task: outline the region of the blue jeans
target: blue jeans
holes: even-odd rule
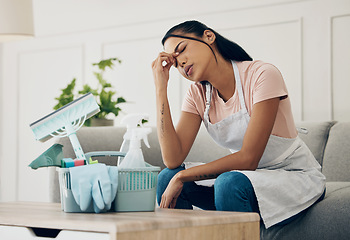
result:
[[[193,182],[185,182],[181,193],[177,200],[175,208],[180,209],[192,209],[192,205],[205,210],[235,211],[246,212],[259,212],[258,205],[253,188],[248,178],[244,174],[237,172],[227,172],[222,174],[216,179],[214,187],[199,186]],[[162,198],[161,197],[172,177],[180,171],[184,170],[186,169],[181,166],[175,169],[169,169],[167,168],[161,171],[158,177],[157,194],[157,199],[159,205]]]
[[[200,186],[192,182],[185,182],[182,191],[177,200],[175,208],[180,209],[191,209],[195,206],[205,210],[233,211],[246,212],[255,212],[260,213],[254,189],[249,179],[243,174],[239,172],[225,172],[217,178],[213,187]],[[161,201],[161,197],[172,177],[180,171],[184,170],[186,169],[181,166],[175,169],[169,169],[167,168],[161,171],[158,177],[157,194],[157,199],[159,205]],[[278,225],[284,225],[289,223],[305,213],[305,210],[277,224]],[[317,202],[322,200],[324,197],[324,193]]]

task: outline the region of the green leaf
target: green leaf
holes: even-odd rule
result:
[[[94,72],[95,75],[99,82],[102,87],[102,89],[105,88],[111,87],[113,86],[104,79],[103,78],[102,73],[100,73]]]
[[[98,66],[99,69],[103,71],[105,71],[105,68],[108,67],[111,69],[113,69],[114,64],[113,61],[118,61],[120,64],[121,62],[122,61],[117,58],[110,58],[108,59],[102,60],[98,63],[93,63],[93,66]]]
[[[102,75],[102,73],[96,72],[94,72],[94,74],[98,80],[99,82],[100,84],[102,80],[103,81],[104,81]]]
[[[112,111],[112,113],[116,116],[118,116],[120,110],[121,112],[121,110],[118,106],[116,109],[115,107]]]
[[[100,104],[107,107],[104,108],[110,108],[111,105],[115,106],[113,105],[115,104],[111,104],[112,102],[112,96],[116,93],[112,91],[105,92],[107,91],[103,90],[102,90],[100,94]]]
[[[62,89],[62,95],[72,95],[73,93],[73,91],[75,87],[76,78],[75,78],[71,81],[72,82],[68,84],[66,88]]]
[[[99,71],[93,73],[98,81],[98,85],[96,88],[92,88],[87,84],[83,85],[82,89],[78,90],[78,94],[81,95],[91,92],[96,98],[96,100],[100,108],[100,112],[93,116],[93,118],[106,118],[107,115],[112,114],[116,117],[122,109],[116,106],[121,103],[125,103],[126,101],[123,97],[119,97],[115,96],[116,92],[111,83],[104,79],[103,75],[107,67],[108,68],[113,69],[114,63],[118,62],[119,64],[123,61],[117,58],[108,58],[110,59],[105,59],[91,65],[99,67]],[[58,102],[54,107],[55,110],[73,101],[75,97],[73,91],[74,93],[76,79],[74,78],[67,86],[66,88],[62,89],[61,95],[54,99],[58,101]],[[91,121],[87,119],[84,125],[89,126]]]
[[[119,97],[117,100],[117,104],[121,103],[125,103],[126,101],[123,97]]]
[[[83,95],[90,92],[95,96],[98,96],[98,90],[92,89],[89,85],[85,84],[83,87],[83,89],[78,92],[78,93]]]
[[[74,100],[74,95],[73,91],[75,87],[76,78],[75,80],[75,78],[71,81],[72,82],[68,84],[66,88],[60,90],[62,91],[62,92],[60,96],[55,98],[58,102],[53,108],[55,110],[59,109],[60,108]]]
[[[87,119],[86,119],[84,123],[84,126],[88,126],[87,127],[91,126],[91,118]]]

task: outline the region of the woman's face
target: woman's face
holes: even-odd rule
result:
[[[210,65],[213,60],[215,63],[215,58],[210,48],[204,43],[194,40],[182,38],[174,37],[170,37],[165,41],[164,46],[165,52],[171,54],[176,52],[179,54],[176,58],[174,65],[177,68],[181,75],[190,80],[196,82],[207,80],[208,74],[210,70]],[[198,37],[192,34],[180,34],[178,35],[192,37],[198,39]],[[204,38],[199,39],[207,42]]]

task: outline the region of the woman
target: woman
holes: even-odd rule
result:
[[[158,202],[161,208],[173,208],[192,209],[193,205],[208,210],[258,212],[267,228],[276,224],[285,224],[293,220],[303,211],[324,197],[325,187],[325,178],[320,171],[320,166],[307,147],[298,136],[292,114],[288,93],[282,76],[275,66],[259,61],[255,61],[239,46],[198,21],[187,21],[171,28],[162,39],[164,49],[152,64],[156,93],[158,134],[164,163],[168,167],[159,174],[157,196]],[[231,150],[232,154],[205,164],[190,165],[184,163],[197,134],[202,120],[211,137],[220,145]],[[193,82],[188,91],[183,104],[180,119],[175,130],[172,120],[167,97],[167,86],[169,78],[169,70],[174,65],[183,76]],[[213,183],[205,186],[199,180],[213,179]]]

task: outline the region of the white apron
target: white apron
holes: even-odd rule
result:
[[[250,180],[254,189],[258,202],[261,216],[266,228],[282,221],[298,213],[312,205],[323,194],[325,187],[325,176],[320,172],[321,167],[303,141],[298,137],[291,139],[270,135],[266,148],[260,161],[258,167],[255,171],[239,171],[247,176]],[[209,111],[211,100],[212,88],[209,82],[206,86],[206,108],[204,114],[204,123],[208,132],[217,144],[225,148],[230,149],[233,154],[241,149],[243,140],[250,118],[244,100],[243,91],[238,69],[236,64],[232,62],[241,109],[232,115],[212,125],[209,120]],[[214,184],[215,179],[211,180],[197,181],[196,184],[209,186]],[[186,163],[186,168],[192,167],[201,164]]]

